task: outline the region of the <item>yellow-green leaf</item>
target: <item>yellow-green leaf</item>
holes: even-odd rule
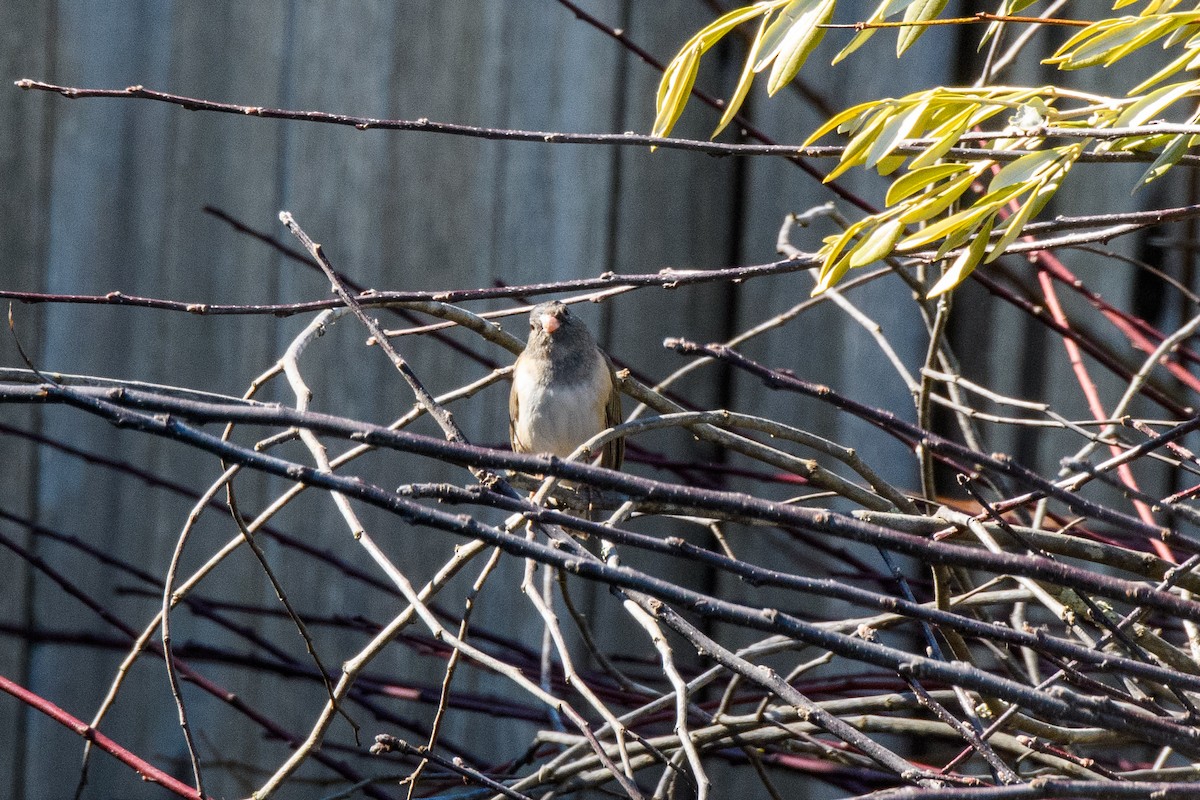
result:
[[[935,144],[931,145],[910,163],[910,168],[918,168],[930,165],[939,159],[955,146],[964,132],[972,126],[974,114],[982,108],[982,104],[970,103],[940,125],[927,132],[927,138],[935,139]]]
[[[740,25],[759,16],[769,17],[773,9],[771,4],[757,3],[753,5],[732,10],[703,28],[686,44],[684,49],[699,42],[704,51],[708,50],[727,34]]]
[[[900,218],[906,225],[930,219],[948,208],[964,194],[985,168],[989,166],[991,162],[983,162],[964,174],[951,179],[908,204],[908,210],[901,213]]]
[[[1127,96],[1135,96],[1145,92],[1146,90],[1182,70],[1195,70],[1200,63],[1200,58],[1195,47],[1190,44],[1182,54],[1145,80],[1135,86],[1127,92]]]
[[[1122,17],[1118,18],[1107,18],[1099,20],[1083,28],[1068,38],[1050,58],[1045,59],[1045,64],[1056,64],[1068,60],[1070,52],[1090,39],[1107,31],[1128,23],[1133,18],[1129,17]]]
[[[1010,16],[1018,14],[1022,10],[1037,0],[1007,0],[998,12],[1000,16]],[[1000,30],[1002,23],[997,21],[990,23],[979,43],[977,50],[981,51],[990,39]]]
[[[656,99],[656,118],[651,135],[660,136],[668,135],[681,114],[690,94],[696,75],[700,56],[736,27],[759,16],[768,17],[774,8],[773,4],[756,4],[730,11],[697,32],[681,49],[668,65],[659,84]]]
[[[1080,68],[1079,53],[1091,53],[1097,62],[1102,59],[1102,53],[1096,54],[1096,41],[1104,42],[1106,37],[1118,34],[1129,25],[1136,23],[1136,18],[1130,17],[1102,19],[1084,28],[1072,36],[1049,58],[1045,59],[1044,63],[1058,65],[1060,69],[1068,70]]]
[[[826,30],[820,26],[828,22],[834,12],[835,0],[806,0],[801,5],[802,11],[784,38],[773,61],[772,69],[768,79],[768,94],[773,95],[794,78],[812,51],[822,39]]]
[[[968,168],[967,164],[955,163],[933,165],[910,171],[893,182],[888,191],[885,198],[885,205],[892,206],[909,197],[924,188],[951,176],[959,173]]]
[[[874,141],[866,156],[865,167],[873,167],[890,154],[904,140],[910,138],[914,130],[920,126],[928,111],[929,101],[925,100],[916,103],[890,118]]]
[[[848,257],[844,257],[835,264],[830,265],[827,269],[823,269],[816,284],[810,294],[810,296],[816,296],[822,293],[832,286],[839,282],[849,268]]]
[[[1175,29],[1177,25],[1183,23],[1168,17],[1159,19],[1147,18],[1147,22],[1140,25],[1131,25],[1130,30],[1123,35],[1111,34],[1109,38],[1107,52],[1101,63],[1105,66],[1110,65]]]
[[[917,0],[906,8],[903,20],[908,23],[915,22],[924,22],[937,17],[947,4],[948,0]],[[906,26],[899,29],[896,53],[899,58],[924,32],[926,26],[922,25]]]
[[[871,27],[872,24],[882,21],[910,5],[915,0],[889,0],[879,7],[866,22],[866,26],[855,34],[851,41],[835,56],[831,63],[835,65],[861,47],[874,33],[877,28]]]
[[[1143,186],[1163,175],[1180,160],[1185,153],[1194,145],[1200,142],[1200,136],[1188,135],[1180,135],[1173,138],[1157,158],[1139,179],[1138,186]]]
[[[1062,152],[1058,149],[1051,149],[1035,151],[1007,164],[994,176],[989,185],[989,191],[996,191],[1018,183],[1027,183],[1038,177],[1040,173],[1050,168],[1062,158]]]
[[[1038,180],[1032,183],[1032,190],[1023,205],[1006,221],[1004,233],[991,248],[984,263],[990,263],[1000,256],[1021,233],[1027,222],[1039,213],[1056,194],[1064,178],[1084,149],[1084,143],[1077,143],[1057,149],[1058,158],[1052,167],[1043,170]]]
[[[901,154],[894,154],[883,159],[875,165],[877,172],[880,176],[887,176],[894,172],[902,166],[909,156]]]
[[[862,163],[868,150],[875,138],[882,129],[887,119],[886,114],[877,113],[863,126],[847,145],[842,154],[839,164],[825,177],[825,182],[831,181],[849,169]]]
[[[879,260],[889,254],[903,231],[904,227],[903,223],[897,219],[891,219],[875,228],[871,233],[863,238],[847,255],[848,266],[852,268],[861,267]]]
[[[736,116],[744,101],[755,75],[753,69],[754,63],[762,43],[764,34],[770,17],[764,14],[763,18],[755,37],[751,43],[739,81],[712,136],[716,137],[729,123]]]
[[[912,250],[947,236],[953,231],[971,229],[983,218],[992,213],[1029,187],[1015,186],[994,193],[990,193],[976,202],[973,206],[936,222],[900,241],[897,246],[897,250]]]
[[[1162,47],[1166,49],[1191,37],[1200,21],[1200,13],[1193,12],[1167,13],[1156,15],[1143,15],[1158,18],[1159,24],[1144,31],[1142,36],[1114,50],[1106,66],[1159,38],[1163,38]]]
[[[1162,45],[1164,49],[1186,42],[1190,39],[1198,32],[1200,32],[1200,27],[1196,23],[1192,23],[1181,26],[1171,33],[1164,41]]]
[[[983,263],[990,263],[1003,254],[1008,247],[1018,238],[1028,221],[1044,207],[1056,192],[1059,184],[1055,182],[1039,186],[1020,208],[1006,220],[1003,234],[990,248]]]
[[[1194,80],[1164,86],[1145,95],[1126,108],[1113,123],[1113,127],[1133,127],[1145,124],[1158,117],[1161,112],[1174,103],[1200,89],[1200,81]]]
[[[660,88],[656,119],[651,136],[667,136],[681,114],[688,99],[696,77],[702,47],[698,43],[682,52],[673,60],[664,74]]]
[[[824,253],[825,257],[820,273],[822,277],[827,273],[844,250],[855,238],[858,234],[874,221],[874,217],[867,217],[851,224],[841,235],[834,237],[832,242],[828,246],[828,250]]]
[[[968,247],[964,249],[927,294],[926,299],[932,299],[954,288],[967,278],[980,262],[985,251],[995,217],[983,224]]]
[[[963,228],[954,231],[944,239],[938,247],[933,260],[944,260],[950,252],[964,246],[972,239],[973,227]]]
[[[812,134],[806,139],[802,146],[807,147],[827,134],[835,130],[839,130],[853,122],[855,127],[861,124],[863,118],[867,117],[867,112],[877,109],[881,103],[890,103],[889,98],[884,100],[867,102],[852,107],[840,112],[823,124]]]
[[[1108,66],[1157,39],[1170,34],[1181,27],[1200,23],[1200,12],[1186,12],[1132,17],[1110,18],[1090,25],[1063,45],[1047,63],[1057,64],[1060,69],[1071,70],[1101,64]]]
[[[861,47],[875,33],[876,28],[870,27],[866,27],[862,30],[858,31],[848,44],[834,56],[830,65],[836,65]]]
[[[781,51],[785,40],[795,24],[815,0],[789,0],[775,17],[765,33],[762,48],[762,54],[755,64],[754,69],[756,73],[761,72],[776,59]]]
[[[872,16],[873,19],[885,19],[904,10],[916,0],[886,0],[876,11]]]

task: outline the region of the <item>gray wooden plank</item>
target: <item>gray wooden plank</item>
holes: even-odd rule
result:
[[[0,246],[6,283],[33,291],[43,288],[42,269],[46,240],[49,158],[44,146],[54,131],[47,102],[30,102],[17,91],[0,91],[0,175],[5,189],[0,191]],[[29,655],[32,648],[19,634],[33,622],[32,572],[28,564],[7,548],[0,548],[0,620],[8,630],[0,636],[0,674],[22,686],[30,685]],[[54,30],[53,4],[37,2],[0,8],[0,75],[13,79],[29,73],[45,73],[52,62],[50,49],[45,45]],[[31,440],[0,434],[0,510],[18,519],[32,520],[38,517],[37,477],[41,464],[39,449]],[[22,772],[32,756],[27,736],[31,714],[11,696],[0,696],[0,740],[8,744],[0,750],[0,795],[20,797]],[[18,337],[33,358],[39,357],[45,315],[40,308],[20,305],[12,311]],[[0,423],[35,434],[43,427],[40,409],[9,406],[0,411]],[[7,520],[0,521],[0,535],[26,549],[36,547],[32,534],[21,523]],[[23,363],[12,335],[4,335],[0,344],[0,366],[19,366]]]

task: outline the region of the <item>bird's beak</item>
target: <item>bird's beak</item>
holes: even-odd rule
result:
[[[548,334],[552,334],[561,326],[561,322],[558,317],[551,314],[543,314],[540,319],[543,330]]]

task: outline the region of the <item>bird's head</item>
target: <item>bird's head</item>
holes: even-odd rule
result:
[[[566,305],[558,301],[553,301],[538,305],[532,309],[530,316],[531,334],[551,336],[564,326],[569,326],[573,320]]]

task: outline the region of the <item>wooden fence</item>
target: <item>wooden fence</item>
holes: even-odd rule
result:
[[[138,99],[69,99],[13,87],[19,77],[93,89],[137,86],[230,103],[528,130],[599,133],[650,130],[658,71],[553,0],[435,2],[65,3],[36,0],[0,7],[0,289],[90,295],[113,292],[202,303],[284,303],[326,298],[329,286],[320,274],[233,227],[222,214],[293,246],[276,218],[286,208],[324,247],[335,266],[362,286],[390,290],[453,289],[770,262],[783,216],[824,203],[830,196],[819,183],[780,159],[717,159],[682,151],[494,140],[420,132],[398,132],[204,112]],[[79,600],[85,594],[139,631],[160,601],[136,576],[102,565],[110,557],[161,579],[193,500],[222,472],[216,459],[64,408],[0,405],[0,532],[69,580],[72,591],[13,552],[0,548],[0,672],[86,721],[96,711],[126,650],[126,638]],[[276,360],[311,316],[216,316],[107,305],[17,305],[15,335],[41,370],[104,376],[237,395]],[[652,383],[685,363],[660,345],[666,336],[719,341],[799,302],[812,284],[800,273],[758,281],[630,292],[582,313],[616,359]],[[912,415],[911,397],[865,330],[828,306],[746,349],[748,354],[871,404]],[[1035,323],[971,286],[959,294],[953,332],[969,372],[991,385],[1083,409],[1062,383],[1066,363]],[[975,31],[932,34],[898,63],[885,36],[835,69],[814,62],[801,79],[830,109],[970,76]],[[412,395],[349,317],[312,344],[304,360],[314,408],[384,424],[412,407]],[[889,479],[911,488],[918,480],[910,453],[830,411],[710,367],[676,388],[698,407],[752,409],[855,447]],[[78,778],[81,738],[10,699],[0,697],[0,797],[70,797]],[[187,779],[187,761],[161,663],[144,658],[102,728],[107,735]],[[357,581],[333,581],[299,550],[269,542],[267,552],[294,602],[311,615],[389,617],[389,598]],[[700,0],[594,0],[583,7],[659,58],[667,59],[713,12]],[[324,693],[309,682],[206,662],[197,649],[197,668],[290,731],[305,731]],[[289,749],[187,684],[200,748],[270,770]],[[902,284],[887,278],[856,292],[855,303],[883,327],[903,361],[920,364],[927,336]],[[326,496],[299,502],[274,523],[310,546],[337,552],[348,568],[371,570]],[[396,344],[434,393],[486,376],[492,366],[425,337],[404,337]],[[422,575],[443,562],[456,541],[364,511],[364,520],[396,559]],[[797,91],[768,100],[755,89],[753,122],[781,142],[802,141],[824,113]],[[248,554],[217,569],[202,595],[214,602],[272,606],[275,593]],[[528,739],[528,725],[452,715],[446,739],[515,758]],[[506,384],[457,405],[455,415],[473,443],[506,442]],[[514,590],[480,605],[480,628],[537,647],[541,627]],[[1112,172],[1084,180],[1059,210],[1120,210],[1154,198],[1108,187]],[[160,797],[110,758],[95,758],[84,797]],[[413,480],[462,482],[463,472],[411,458],[381,461],[367,471],[386,486]],[[443,662],[396,655],[376,666],[402,683],[436,694]],[[175,642],[240,652],[245,642],[198,616],[179,614]],[[183,557],[186,572],[235,533],[227,517],[203,516]],[[630,634],[604,592],[585,599],[614,652]],[[699,85],[727,95],[741,65],[733,50],[708,61]],[[237,485],[242,508],[259,510],[286,485],[275,478],[245,477]],[[244,796],[265,776],[233,769],[214,771],[213,796]],[[1135,289],[1131,273],[1088,274],[1089,283],[1119,303]],[[643,454],[676,459],[698,446],[681,435],[647,439]],[[317,633],[323,656],[334,667],[356,650],[358,639]],[[678,135],[705,138],[717,116],[697,103],[688,110]],[[327,772],[313,766],[285,796],[324,797]],[[739,796],[755,779],[734,770],[716,777],[720,796]],[[994,449],[1015,449],[1033,462],[1052,447],[1014,435]],[[305,654],[285,621],[259,622],[268,636]],[[453,332],[451,338],[501,365],[512,355]],[[844,185],[878,201],[881,180],[851,174]],[[0,335],[0,367],[23,367],[12,337]],[[433,704],[397,701],[394,713],[427,721]],[[96,462],[100,457],[136,466],[178,490]],[[775,544],[746,534],[736,548],[758,558]],[[477,692],[502,698],[510,688],[475,674]],[[797,231],[796,246],[813,251],[826,228]],[[89,556],[53,534],[76,536],[97,552]],[[512,317],[505,329],[524,337],[524,320]],[[1035,67],[1011,81],[1045,81]],[[658,474],[635,456],[632,472]],[[274,385],[265,398],[290,402]],[[344,724],[334,741],[353,742]],[[75,449],[39,444],[40,436]]]

